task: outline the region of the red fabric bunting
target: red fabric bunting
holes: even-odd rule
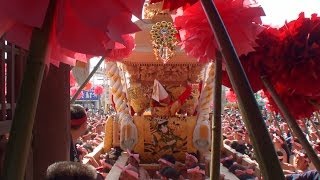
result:
[[[191,94],[192,90],[192,86],[188,84],[186,87],[185,91],[179,96],[178,100],[180,101],[181,105],[183,105],[187,99]]]
[[[150,4],[156,3],[164,1],[163,4],[162,10],[163,9],[169,9],[170,11],[173,10],[180,8],[180,7],[184,7],[184,8],[189,6],[192,5],[198,1],[199,0],[150,0]]]
[[[113,60],[113,61],[117,60],[121,60],[125,58],[129,57],[129,56],[132,52],[135,46],[134,39],[132,35],[126,35],[122,36],[124,40],[124,45],[120,44],[121,43],[116,43],[116,45],[114,49],[107,51],[106,55],[106,59],[109,60]]]
[[[74,66],[79,57],[81,61],[87,61],[90,56],[103,56],[107,51],[115,48],[117,43],[125,43],[124,35],[141,30],[131,21],[132,13],[141,18],[141,14],[144,1],[142,0],[121,1],[117,0],[105,0],[85,1],[81,0],[77,1],[73,0],[67,1],[58,0],[57,5],[53,29],[53,33],[51,35],[47,62],[58,66],[60,62],[66,63]],[[5,39],[25,49],[29,48],[30,41],[33,28],[41,28],[46,12],[49,0],[0,0],[0,36],[6,33]]]
[[[99,85],[98,85],[94,87],[94,94],[99,95],[103,94],[103,89],[104,91],[103,86]]]
[[[73,74],[72,75],[72,71],[70,71],[70,87],[71,87],[75,86],[76,82],[76,80]]]

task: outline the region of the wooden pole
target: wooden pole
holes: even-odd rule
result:
[[[76,100],[78,96],[81,92],[82,90],[92,77],[99,68],[101,64],[104,60],[104,57],[101,57],[99,61],[92,71],[90,73],[83,83],[81,85],[73,97],[71,98],[70,103],[71,104],[73,104]]]
[[[29,55],[28,54],[26,69],[20,92],[20,97],[18,100],[12,124],[8,146],[6,152],[4,166],[4,173],[3,180],[23,180],[31,143],[33,126],[37,107],[39,94],[44,72],[45,68],[45,58],[47,50],[49,37],[52,27],[56,3],[56,1],[49,1],[49,5],[42,29],[35,28],[33,31],[32,36]]]
[[[222,76],[222,57],[221,53],[217,49],[217,57],[215,63],[215,74],[214,95],[214,116],[212,124],[212,133],[211,154],[211,164],[210,178],[211,180],[215,180],[220,179],[220,167],[221,145],[221,104]]]
[[[284,104],[274,88],[271,83],[266,76],[262,76],[264,77],[261,77],[262,81],[269,92],[271,96],[284,116],[284,118],[287,122],[292,131],[292,132],[299,140],[299,141],[305,150],[309,158],[312,162],[317,170],[318,171],[320,172],[320,161],[317,155],[308,141],[305,136],[305,135],[300,128],[298,124],[292,115],[289,111],[286,105]]]
[[[6,95],[5,91],[6,93],[5,70],[5,56],[4,58],[5,50],[5,44],[3,39],[0,39],[0,74],[0,121],[3,121],[7,119],[6,114]]]
[[[233,88],[237,96],[240,110],[254,148],[255,154],[264,178],[265,179],[275,179],[280,180],[284,179],[284,175],[282,169],[272,142],[268,132],[267,128],[263,119],[257,103],[243,69],[232,43],[226,30],[223,23],[218,11],[215,6],[212,0],[201,0],[201,2],[213,31],[220,47],[223,56],[226,62],[226,68]]]
[[[46,170],[48,166],[55,162],[62,161],[66,161],[70,160],[70,146],[71,142],[70,123],[70,94],[69,96],[70,89],[69,78],[70,66],[61,63],[59,67],[51,67],[46,77],[43,81],[40,93],[33,131],[33,141],[32,145],[33,149],[33,180],[41,180],[45,179]]]

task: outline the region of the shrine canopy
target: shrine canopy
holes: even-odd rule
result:
[[[111,56],[113,59],[116,53],[110,53],[110,50],[127,48],[133,49],[131,44],[129,45],[126,40],[131,38],[127,35],[141,30],[131,20],[132,14],[141,19],[141,16],[144,0],[98,0],[94,2],[82,0],[73,0],[63,1],[61,0],[56,2],[56,6],[52,31],[50,35],[49,42],[48,56],[46,64],[52,64],[58,66],[60,62],[66,63],[74,66],[76,60],[86,62],[91,56]],[[0,0],[0,37],[2,36],[9,42],[28,50],[31,38],[33,28],[41,28],[48,8],[49,0]]]

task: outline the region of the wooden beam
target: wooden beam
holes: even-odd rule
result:
[[[128,154],[125,152],[124,151],[117,161],[108,174],[106,178],[107,179],[119,179],[119,178],[121,174],[122,170],[118,167],[115,165],[124,166],[125,166],[128,159]]]

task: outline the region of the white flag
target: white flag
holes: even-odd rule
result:
[[[169,97],[169,95],[162,85],[161,85],[159,81],[155,79],[154,82],[153,88],[152,99],[153,99],[158,102],[160,102],[160,101],[165,99]]]

